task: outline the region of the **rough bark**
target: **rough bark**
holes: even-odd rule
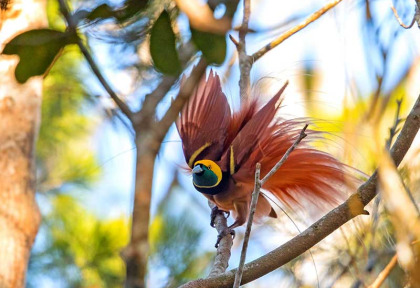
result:
[[[35,180],[34,147],[39,127],[42,90],[42,77],[33,78],[23,85],[16,82],[14,75],[15,68],[19,58],[15,56],[0,55],[0,172],[0,288],[11,287],[16,288],[25,286],[25,277],[30,251],[36,235],[41,220],[39,210],[35,200]],[[45,27],[47,23],[45,11],[45,0],[16,0],[9,3],[7,10],[1,11],[0,37],[0,51],[3,50],[5,44],[17,34],[29,29]]]

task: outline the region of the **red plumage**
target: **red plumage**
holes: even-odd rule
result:
[[[265,176],[282,157],[298,136],[304,125],[302,120],[285,120],[277,117],[281,101],[281,96],[287,85],[287,82],[272,99],[259,109],[257,98],[243,104],[238,112],[233,113],[221,88],[219,77],[211,72],[207,81],[203,78],[188,103],[182,111],[177,127],[181,137],[186,161],[193,170],[193,183],[197,190],[216,204],[219,209],[234,212],[235,222],[229,227],[232,229],[245,223],[249,213],[249,207],[254,184],[255,164],[261,162],[261,177]],[[310,141],[318,137],[319,132],[307,130],[308,135],[291,154],[285,163],[265,184],[262,188],[272,193],[277,199],[290,206],[300,203],[303,198],[317,204],[326,203],[336,203],[340,195],[340,188],[346,187],[346,166],[327,153],[316,150],[308,145]],[[275,217],[274,211],[264,196],[260,195],[256,212],[256,218],[269,215]],[[222,175],[220,179],[215,164],[220,168]]]

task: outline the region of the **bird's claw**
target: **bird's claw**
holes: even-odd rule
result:
[[[232,237],[232,241],[235,237],[235,230],[234,230],[230,228],[226,228],[220,232],[217,237],[217,242],[216,240],[215,248],[218,248],[221,240],[226,236],[230,234]]]
[[[215,226],[215,219],[218,213],[225,213],[227,214],[226,219],[230,216],[230,212],[228,211],[226,211],[220,210],[216,205],[213,209],[212,207],[211,215],[211,219],[210,226],[214,228]]]
[[[211,215],[211,219],[210,226],[214,228],[215,226],[215,220],[216,216],[219,211],[218,207],[216,206],[212,208]]]

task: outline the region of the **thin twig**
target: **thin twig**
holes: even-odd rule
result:
[[[307,135],[305,132],[309,124],[306,124],[300,133],[298,137],[292,145],[286,152],[280,160],[262,180],[260,180],[260,174],[261,166],[258,162],[256,166],[255,179],[254,190],[252,194],[252,197],[249,215],[244,238],[243,245],[241,253],[239,265],[235,275],[235,279],[233,288],[238,288],[240,284],[242,277],[244,264],[245,262],[248,244],[254,215],[261,187],[271,176],[275,174],[288,158],[291,153],[297,146]]]
[[[77,39],[77,44],[82,53],[89,64],[93,72],[106,91],[107,91],[110,96],[121,110],[127,117],[130,121],[131,123],[132,121],[132,112],[126,103],[120,99],[110,86],[100,71],[96,63],[86,47],[82,42],[80,38]]]
[[[265,177],[261,180],[261,186],[263,186],[268,179],[277,172],[277,171],[284,163],[288,158],[290,154],[297,146],[301,141],[303,139],[308,135],[305,132],[308,126],[308,124],[307,123],[301,131],[298,137],[293,144],[286,152],[278,163],[271,169],[269,173],[267,173]]]
[[[397,102],[397,106],[395,118],[393,126],[390,128],[389,129],[389,138],[386,142],[386,149],[389,150],[391,146],[392,141],[395,135],[399,132],[398,127],[398,126],[401,122],[400,113],[402,101],[402,99],[397,99],[396,102]]]
[[[368,288],[379,288],[383,283],[389,275],[397,263],[397,254],[395,254],[385,268],[383,269],[375,280]]]
[[[305,21],[282,34],[282,35],[259,50],[252,55],[252,58],[254,62],[258,60],[260,58],[266,53],[283,42],[285,40],[291,36],[304,28],[319,18],[325,13],[342,1],[343,0],[334,0],[323,7],[319,10],[314,13],[305,20]]]
[[[280,267],[286,263],[297,257],[315,245],[327,236],[356,216],[366,214],[364,208],[377,194],[377,185],[378,175],[376,171],[364,184],[359,187],[358,191],[354,194],[345,202],[331,211],[300,234],[271,252],[245,265],[244,268],[242,284],[252,281]],[[399,165],[410,147],[420,127],[420,96],[407,118],[401,131],[391,150],[391,156],[396,166]],[[232,270],[213,278],[194,280],[183,285],[182,288],[191,288],[200,287],[215,288],[232,287],[236,271]]]
[[[237,48],[237,50],[240,44],[230,33],[229,36],[230,39]]]
[[[260,175],[261,165],[262,164],[258,163],[256,165],[255,179],[254,190],[252,194],[251,206],[245,233],[243,243],[240,259],[239,265],[235,275],[235,279],[234,283],[233,288],[239,288],[241,282],[246,256],[250,235],[253,219],[255,212],[258,200],[261,187]]]
[[[405,25],[402,20],[399,16],[391,1],[390,5],[390,9],[391,8],[393,12],[395,17],[399,23],[401,27],[405,28],[403,29],[408,29],[412,28],[412,27],[416,21],[416,13],[413,17],[412,21],[409,25]]]
[[[242,24],[239,31],[239,41],[241,44],[241,45],[245,46],[245,39],[248,29],[250,14],[251,11],[250,6],[250,0],[244,0],[243,19]]]
[[[245,102],[249,100],[250,94],[250,71],[252,66],[251,57],[247,55],[246,48],[246,40],[245,40],[248,29],[249,18],[251,13],[250,4],[250,0],[243,0],[244,6],[243,19],[239,34],[239,43],[235,43],[236,42],[232,36],[230,36],[231,40],[234,42],[237,48],[239,57],[240,77],[239,85],[240,89],[240,95],[241,101]]]
[[[132,112],[129,108],[127,104],[119,98],[105,79],[96,63],[85,45],[83,44],[81,39],[77,36],[76,29],[77,29],[75,24],[73,21],[66,3],[64,0],[58,0],[60,6],[60,10],[62,14],[65,18],[67,22],[69,30],[74,32],[76,39],[76,43],[87,61],[93,72],[100,82],[104,88],[120,109],[132,123]]]

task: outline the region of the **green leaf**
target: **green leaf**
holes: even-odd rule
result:
[[[148,0],[126,0],[124,3],[123,8],[120,9],[118,14],[117,15],[117,20],[120,22],[126,21],[140,12],[144,10],[148,3]]]
[[[217,65],[221,65],[224,61],[226,56],[226,39],[225,35],[219,35],[201,31],[191,28],[192,39],[195,44],[199,50],[201,50],[203,54],[207,59],[208,63],[212,63]]]
[[[92,21],[98,19],[103,19],[110,18],[115,16],[115,12],[113,10],[109,5],[105,4],[102,4],[98,6],[89,13],[86,18],[90,21]]]
[[[176,41],[174,32],[173,32],[169,15],[166,11],[163,11],[159,17],[154,24],[151,30],[150,45],[150,50],[153,61],[156,69],[165,74],[176,75],[181,71],[181,67],[180,63],[176,49]]]
[[[6,44],[2,54],[10,55],[17,54],[20,59],[15,71],[15,77],[19,83],[25,83],[31,76],[42,75],[46,72],[61,49],[70,44],[75,43],[75,37],[67,33],[49,29],[34,29],[18,35]]]
[[[143,11],[148,4],[148,0],[125,0],[122,7],[113,7],[106,4],[101,4],[93,9],[92,10],[80,9],[75,12],[72,17],[75,22],[78,23],[85,21],[98,21],[106,19],[115,18],[120,24]]]

